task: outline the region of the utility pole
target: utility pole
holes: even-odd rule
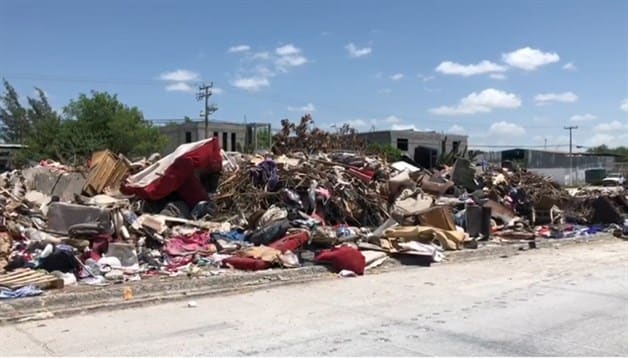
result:
[[[213,104],[209,105],[209,98],[212,94],[213,82],[208,85],[202,84],[199,88],[199,93],[198,91],[196,97],[198,101],[204,99],[204,110],[203,115],[204,113],[205,131],[205,139],[209,138],[209,115],[213,113],[219,109]]]
[[[572,132],[574,129],[578,129],[578,126],[565,126],[564,128],[565,130],[569,130],[569,147],[570,167],[570,173],[571,183],[573,186],[573,176],[572,178],[573,172],[573,161],[572,142]]]

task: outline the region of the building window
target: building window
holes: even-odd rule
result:
[[[192,141],[192,133],[190,131],[186,131],[185,134],[185,143],[191,143]]]
[[[408,151],[409,147],[408,143],[408,139],[404,138],[398,138],[397,141],[397,149],[401,150],[402,151]]]
[[[460,141],[453,141],[452,144],[452,150],[455,154],[456,153],[459,151],[460,147]]]
[[[225,151],[229,150],[228,149],[227,144],[228,138],[228,134],[227,132],[223,132],[222,135],[222,149]]]
[[[236,133],[232,132],[231,135],[231,151],[236,151]]]

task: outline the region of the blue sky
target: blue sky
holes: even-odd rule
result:
[[[70,99],[94,89],[116,93],[124,103],[139,107],[148,119],[198,118],[203,106],[194,98],[195,87],[202,81],[213,81],[217,92],[212,98],[219,108],[213,117],[220,120],[279,123],[280,118],[298,119],[304,112],[311,112],[317,125],[326,129],[335,123],[349,123],[361,130],[392,128],[414,128],[468,134],[473,145],[548,145],[548,149],[567,150],[568,137],[565,125],[579,125],[573,136],[575,145],[628,145],[628,1],[417,1],[324,0],[312,1],[58,1],[0,0],[0,76],[5,77],[24,95],[32,95],[34,85],[46,90],[55,109],[64,106]]]

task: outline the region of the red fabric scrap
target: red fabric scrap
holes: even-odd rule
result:
[[[197,233],[190,236],[179,236],[168,239],[164,247],[163,251],[170,256],[187,256],[196,254],[196,253],[208,255],[214,253],[213,246],[209,240],[209,235],[206,233]]]
[[[364,256],[360,252],[359,250],[344,245],[343,247],[335,248],[328,250],[323,250],[315,257],[314,261],[321,263],[330,263],[337,271],[348,270],[352,271],[359,275],[363,275],[366,264]]]
[[[111,236],[107,235],[97,235],[90,240],[90,249],[88,258],[92,258],[93,260],[98,261],[102,256],[104,254],[108,251],[108,243],[112,240]]]
[[[308,233],[304,231],[296,233],[285,236],[279,240],[274,242],[268,246],[278,250],[282,253],[289,251],[295,252],[296,250],[300,248],[308,242],[309,238]]]
[[[254,271],[267,269],[270,267],[271,263],[264,261],[260,259],[245,257],[232,256],[223,260],[222,262],[224,267],[232,267],[241,270]]]

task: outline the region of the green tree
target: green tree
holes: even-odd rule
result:
[[[63,116],[52,109],[43,90],[36,88],[36,96],[27,98],[28,107],[22,106],[17,91],[4,79],[4,92],[0,97],[0,117],[3,127],[0,138],[6,142],[26,144],[26,148],[17,155],[16,162],[23,164],[29,161],[38,161],[44,159],[58,160],[70,164],[77,164],[90,156],[94,151],[106,149],[129,156],[147,155],[159,151],[165,146],[167,139],[159,133],[158,129],[145,120],[139,108],[126,106],[118,100],[117,96],[102,92],[93,91],[89,96],[82,94],[75,100],[71,101],[63,110]]]
[[[3,84],[5,92],[4,94],[0,96],[0,117],[3,127],[1,135],[0,134],[1,139],[8,143],[23,144],[30,131],[30,126],[27,111],[20,103],[19,96],[13,87],[3,78]]]
[[[258,129],[256,133],[257,141],[257,148],[259,149],[263,148],[264,149],[268,149],[270,148],[271,140],[271,136],[268,130],[266,129]]]
[[[62,124],[60,115],[52,109],[43,90],[36,87],[37,97],[27,99],[30,107],[26,110],[30,131],[24,141],[27,147],[18,156],[18,162],[24,162],[29,159],[32,160],[37,160],[49,158],[55,158],[60,159],[62,150],[59,139]]]
[[[401,150],[391,145],[383,145],[374,143],[368,146],[367,153],[372,154],[378,155],[383,158],[385,158],[387,162],[395,162],[401,160],[403,153]]]
[[[69,138],[65,138],[66,144],[74,155],[85,156],[97,150],[108,149],[116,153],[120,153],[130,156],[145,155],[161,150],[168,140],[160,134],[157,128],[153,127],[150,123],[144,120],[143,115],[137,107],[129,107],[120,102],[116,96],[105,92],[92,91],[91,96],[81,94],[77,100],[72,100],[64,109],[65,120],[63,126],[62,135]]]
[[[588,153],[601,154],[612,154],[620,156],[619,160],[624,161],[628,161],[628,147],[622,146],[614,148],[610,148],[606,145],[600,145],[600,146],[588,148],[587,151]]]

